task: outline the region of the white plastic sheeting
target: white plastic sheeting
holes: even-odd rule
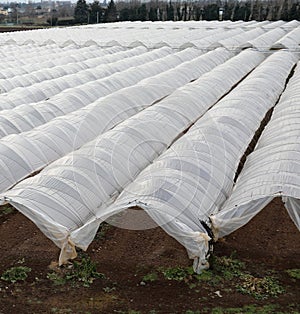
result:
[[[88,75],[88,81],[92,78],[97,79],[99,71],[104,64],[106,65],[117,61],[147,52],[141,46],[140,49],[134,49],[127,51],[122,51],[114,53],[114,49],[103,49],[105,50],[98,49],[103,53],[98,53],[97,56],[81,60],[77,60],[74,62],[70,62],[72,59],[71,55],[65,60],[66,64],[55,65],[55,63],[52,59],[53,66],[48,67],[42,63],[38,63],[39,66],[38,71],[28,67],[22,67],[20,75],[20,68],[9,68],[6,70],[1,71],[0,77],[4,77],[0,81],[0,88],[2,93],[7,92],[17,87],[24,87],[32,85],[32,84],[42,82],[47,80],[49,85],[54,83],[50,80],[61,78],[63,77],[64,82],[69,83],[68,86],[76,77],[80,77],[81,80],[86,80]]]
[[[24,46],[10,45],[5,47],[5,49],[1,49],[3,61],[0,65],[0,78],[6,78],[29,73],[43,69],[47,70],[53,67],[58,66],[81,62],[84,65],[87,59],[95,58],[103,56],[105,58],[111,54],[126,50],[121,47],[111,47],[106,49],[76,48],[68,47],[68,49],[63,49],[55,45],[54,46],[48,45],[44,47],[31,46]]]
[[[29,132],[24,132],[19,135],[10,135],[0,140],[0,156],[3,161],[0,167],[0,191],[4,191],[12,186],[22,179],[39,170],[51,162],[63,156],[69,152],[76,149],[130,116],[166,96],[177,88],[195,79],[202,73],[210,69],[216,63],[220,63],[213,58],[223,59],[222,55],[226,56],[229,54],[223,48],[203,56],[197,57],[190,61],[184,62],[169,71],[163,72],[153,77],[144,79],[138,84],[132,87],[122,89],[87,106],[74,112],[51,121]],[[173,55],[173,56],[183,60],[195,57],[199,52],[192,49],[188,49]],[[162,59],[164,61],[171,60],[172,55]],[[171,80],[176,75],[177,81]]]
[[[38,175],[21,182],[12,189],[4,194],[4,198],[37,224],[40,229],[62,249],[61,262],[73,256],[73,240],[75,245],[85,249],[93,238],[101,219],[98,219],[123,188],[136,177],[138,173],[171,144],[173,140],[210,107],[260,62],[264,58],[259,53],[247,51],[211,71],[194,82],[178,90],[160,102],[125,121],[75,152],[60,159],[48,166]],[[198,76],[229,58],[230,53],[220,48],[218,58],[214,51],[202,57],[202,65],[195,68],[198,72]]]
[[[201,39],[192,41],[190,46],[200,49],[204,51],[211,50],[222,46],[219,41],[223,40],[242,33],[245,32],[240,28],[236,28],[221,32],[215,32],[215,33],[205,37]],[[188,46],[187,45],[186,43],[182,45],[181,44],[180,48],[184,48]]]
[[[281,21],[271,22],[267,21],[259,22],[254,21],[248,22],[238,21],[234,22],[228,21],[191,21],[183,22],[179,21],[177,22],[127,22],[91,25],[62,28],[57,28],[20,32],[14,32],[14,34],[4,33],[0,34],[0,45],[20,45],[24,46],[35,45],[51,45],[55,44],[61,47],[98,47],[106,47],[118,45],[124,47],[132,47],[137,45],[141,45],[151,49],[163,46],[168,46],[177,49],[180,47],[190,47],[193,45],[202,49],[209,49],[216,46],[217,41],[234,36],[230,31],[239,29],[240,32],[260,27],[267,29],[284,26],[285,22]],[[218,36],[212,41],[208,37],[210,34],[214,37],[213,33]],[[296,27],[296,22],[289,27]]]
[[[271,48],[271,49],[275,50],[280,49],[290,49],[288,50],[299,52],[300,48],[299,46],[300,42],[300,26],[297,26],[299,27],[293,29],[289,32],[283,37],[272,45]]]
[[[286,29],[291,29],[296,28],[300,25],[300,21],[296,20],[292,20],[292,21],[287,22],[280,26],[283,28]]]
[[[265,31],[263,28],[257,27],[259,28],[256,28],[246,32],[240,34],[240,33],[232,37],[219,41],[220,45],[230,50],[239,50],[248,40],[252,40],[265,33],[266,29]]]
[[[104,64],[98,68],[95,69],[95,75],[89,71],[87,76],[74,74],[65,79],[61,77],[52,80],[34,84],[28,87],[23,87],[15,88],[10,92],[0,95],[0,109],[9,109],[24,104],[41,101],[59,94],[62,91],[72,92],[71,88],[75,88],[78,86],[82,90],[81,94],[83,95],[88,88],[88,84],[101,85],[107,85],[107,88],[112,90],[118,81],[122,82],[124,80],[126,85],[126,76],[130,77],[130,74],[136,69],[138,74],[145,67],[144,63],[150,62],[163,57],[171,53],[171,49],[165,48],[148,52],[147,53],[145,48],[139,47],[126,52],[132,58],[123,58],[126,56],[123,53],[118,55],[119,60],[115,66],[114,65]],[[167,67],[168,65],[161,64],[160,67]],[[53,101],[54,97],[50,99]]]
[[[21,45],[26,48],[33,45],[59,46],[62,49],[67,48],[90,47],[94,48],[99,47],[110,47],[115,46],[130,47],[143,46],[151,49],[164,46],[170,47],[174,49],[179,49],[189,47],[197,47],[205,50],[214,48],[221,45],[217,42],[236,35],[230,31],[239,29],[240,33],[257,28],[261,28],[267,31],[276,28],[283,28],[291,30],[299,25],[296,20],[288,23],[281,21],[272,22],[266,21],[260,22],[252,21],[248,22],[214,21],[188,21],[186,22],[130,22],[114,23],[110,25],[97,24],[78,27],[60,28],[47,29],[23,32],[15,32],[13,35],[8,33],[0,34],[0,45],[13,46]]]
[[[286,35],[286,31],[284,29],[280,28],[276,28],[271,30],[270,30],[254,39],[248,41],[242,45],[242,48],[255,48],[259,50],[260,51],[266,51],[270,49],[273,44],[284,36]]]
[[[69,88],[46,101],[18,106],[12,109],[0,111],[0,138],[10,134],[14,134],[29,130],[47,122],[54,118],[73,111],[89,104],[104,96],[121,88],[130,86],[147,77],[173,68],[180,64],[182,68],[186,64],[182,62],[198,57],[200,53],[191,49],[186,51],[182,51],[175,54],[169,54],[170,51],[167,47],[156,51],[149,52],[133,58],[130,58],[128,62],[119,61],[115,67],[102,68],[102,71],[99,71],[98,76],[103,78],[86,83],[74,88]],[[131,67],[127,70],[119,72],[117,71],[124,68]],[[117,72],[115,75],[108,75],[112,72]],[[136,61],[136,66],[131,65]]]
[[[178,43],[183,43],[192,40],[196,40],[202,37],[202,33],[205,33],[207,28],[213,28],[220,29],[223,27],[236,27],[241,22],[235,23],[227,21],[221,23],[217,21],[207,22],[179,22],[175,23],[171,22],[142,22],[130,22],[114,23],[110,25],[91,25],[79,27],[47,29],[23,32],[16,32],[12,35],[8,33],[4,34],[0,34],[0,44],[9,42],[23,45],[27,43],[48,44],[51,42],[56,43],[62,46],[70,45],[74,44],[82,46],[94,44],[100,46],[117,45],[129,47],[138,42],[150,48],[154,47],[159,43],[164,42],[171,46],[174,44],[178,47]]]
[[[231,192],[233,182],[240,160],[247,148],[267,111],[274,106],[285,86],[285,82],[296,60],[295,56],[286,52],[280,52],[271,56],[256,69],[240,84],[202,117],[189,132],[175,143],[150,166],[143,171],[132,184],[128,185],[111,207],[105,210],[102,216],[107,217],[119,211],[135,206],[143,208],[162,228],[186,247],[190,257],[194,259],[194,268],[199,271],[207,266],[206,258],[209,238],[206,228],[202,225],[201,220],[208,220],[208,216],[219,209]],[[74,233],[71,238],[75,244],[81,235]],[[84,227],[89,231],[89,224]]]
[[[15,106],[21,103],[29,103],[34,100],[37,101],[40,99],[45,99],[69,87],[79,85],[82,80],[82,78],[74,73],[73,80],[71,75],[69,81],[63,79],[64,75],[64,71],[61,67],[55,69],[58,73],[57,79],[49,80],[43,83],[37,83],[31,82],[30,87],[26,88],[17,88],[10,92],[6,93],[0,95],[0,108],[2,109],[9,108],[14,105],[15,103]],[[107,63],[120,61],[123,58],[127,58],[135,56],[142,54],[146,52],[146,50],[142,48],[139,48],[143,50],[135,49],[129,51],[112,53],[111,55],[107,56],[103,56],[103,61],[98,62],[105,68],[103,69],[100,67],[96,70],[95,75],[101,73],[101,69],[107,72],[107,68],[105,67],[103,63]],[[10,79],[1,82],[5,85],[2,88],[4,92],[5,89],[7,84],[10,89],[18,86],[11,86]],[[6,101],[12,103],[11,106],[7,105],[5,106]],[[43,69],[42,63],[38,69]],[[93,77],[90,77],[88,81],[93,80]],[[115,69],[112,73],[116,72],[119,69]],[[39,75],[41,76],[43,75],[40,70]],[[37,98],[29,97],[33,95]],[[15,71],[14,67],[11,71]],[[20,79],[22,82],[22,75]],[[83,79],[87,79],[84,76]],[[15,79],[18,80],[17,76]],[[84,61],[81,63],[84,64]],[[24,79],[26,80],[26,76]]]
[[[0,109],[11,109],[0,113],[0,130],[4,138],[0,139],[0,183],[3,191],[15,186],[1,195],[0,202],[10,202],[24,214],[35,222],[38,227],[62,249],[60,262],[75,256],[75,246],[85,249],[93,239],[99,223],[116,213],[136,205],[141,207],[160,225],[187,248],[190,257],[195,259],[195,269],[203,269],[211,233],[201,220],[206,220],[211,213],[216,213],[232,191],[233,180],[239,161],[265,113],[273,105],[283,89],[285,80],[295,60],[294,55],[286,52],[275,53],[232,91],[230,89],[263,59],[261,52],[246,51],[201,77],[196,82],[183,87],[165,99],[161,99],[229,58],[229,51],[222,48],[200,57],[195,49],[184,50],[175,56],[173,48],[196,47],[200,50],[211,50],[225,42],[228,48],[235,50],[244,41],[270,29],[280,28],[291,31],[292,40],[283,40],[291,50],[297,49],[296,23],[274,22],[214,22],[143,23],[119,23],[6,34],[0,34],[0,44],[9,49],[1,49],[0,54],[4,61],[0,67],[1,84],[8,93],[0,96]],[[286,205],[297,224],[298,198],[286,197]],[[227,92],[230,93],[204,115],[186,135],[172,145],[196,120]],[[100,68],[107,69],[109,77],[96,78],[92,69],[98,67],[100,61],[104,64]],[[269,45],[279,38],[280,31],[270,33],[266,41]],[[146,48],[167,47],[146,53]],[[38,175],[34,173],[57,159]],[[108,62],[114,68],[114,74],[106,67]],[[40,103],[37,99],[51,98]],[[123,47],[141,47],[132,50]],[[33,177],[18,183],[29,175]],[[112,45],[120,46],[105,49]],[[16,86],[29,86],[22,89]],[[171,145],[170,149],[159,157]]]
[[[220,237],[230,233],[244,225],[260,211],[276,196],[282,197],[286,207],[292,219],[300,231],[300,191],[299,180],[300,170],[299,166],[300,146],[299,142],[300,134],[300,103],[299,99],[300,81],[300,67],[299,63],[294,74],[281,98],[280,102],[276,105],[271,119],[262,134],[257,144],[255,149],[248,157],[231,195],[218,213],[211,218]]]
[[[256,26],[260,26],[266,29],[273,29],[279,27],[283,27],[286,23],[287,25],[287,23],[281,20],[277,20],[279,21],[275,21],[271,22],[270,21],[266,21],[258,22],[260,23]],[[259,24],[263,22],[265,22],[267,23]]]

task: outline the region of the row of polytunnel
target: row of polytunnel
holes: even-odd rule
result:
[[[300,121],[298,104],[300,81],[299,56],[300,30],[299,21],[255,22],[212,22],[120,23],[0,34],[1,55],[0,90],[0,204],[9,203],[34,222],[40,230],[61,249],[59,260],[60,264],[76,256],[76,247],[86,250],[94,238],[101,223],[106,221],[133,229],[145,229],[160,226],[186,248],[197,272],[206,267],[212,241],[229,234],[249,221],[275,197],[281,196],[293,222],[300,230],[299,129]],[[257,136],[259,141],[247,157],[248,151]],[[130,213],[128,222],[122,214]]]
[[[282,95],[279,102],[276,106],[270,121],[264,130],[254,150],[249,156],[232,192],[232,193],[223,206],[222,210],[212,217],[219,236],[227,235],[246,223],[268,204],[275,197],[282,197],[290,216],[300,230],[299,199],[300,195],[299,184],[299,156],[300,152],[299,139],[300,132],[299,115],[300,66],[298,66],[285,91]]]
[[[25,47],[30,50],[33,46],[38,46],[35,51],[46,49],[49,46],[51,50],[55,50],[52,46],[57,45],[61,48],[79,46],[84,48],[92,46],[101,47],[113,47],[117,46],[126,48],[139,46],[143,46],[149,49],[155,49],[164,46],[170,47],[173,49],[183,49],[189,47],[193,47],[204,51],[211,50],[218,46],[222,46],[228,49],[235,50],[239,50],[251,46],[263,50],[287,48],[292,49],[300,48],[295,43],[299,38],[299,21],[294,20],[289,22],[279,21],[272,22],[266,21],[260,22],[252,21],[248,22],[214,21],[209,22],[205,21],[196,22],[192,21],[186,22],[146,22],[142,23],[130,22],[122,22],[118,23],[78,26],[67,28],[55,28],[22,32],[17,32],[13,34],[7,33],[0,34],[0,45],[4,45],[10,50],[14,50],[14,45]]]
[[[147,77],[152,72],[160,72],[160,65],[169,69],[149,78],[141,79],[137,84],[136,80],[139,67],[134,68],[135,76],[131,85],[127,76],[128,87],[126,86],[104,97],[106,93],[100,89],[101,85],[99,82],[90,93],[94,98],[81,105],[75,102],[80,109],[72,111],[72,107],[68,105],[65,110],[56,104],[53,111],[48,103],[28,105],[29,109],[26,113],[23,109],[25,105],[17,107],[16,110],[4,110],[3,118],[6,112],[10,113],[10,117],[2,121],[8,122],[7,127],[3,124],[2,132],[15,131],[17,135],[3,136],[0,140],[0,144],[3,148],[1,155],[2,159],[10,159],[11,163],[15,162],[13,174],[7,167],[2,167],[0,183],[1,191],[6,190],[29,174],[42,168],[51,161],[63,156],[68,152],[78,148],[98,134],[111,128],[124,119],[166,96],[181,85],[189,82],[198,76],[192,71],[196,67],[201,71],[208,69],[216,62],[213,56],[219,56],[220,63],[229,52],[221,51],[214,51],[204,56],[196,57],[195,52],[189,49],[162,58],[158,61],[146,63],[140,68]],[[96,100],[97,96],[96,91],[104,96]],[[45,154],[45,143],[49,153]],[[9,152],[14,151],[14,159]],[[42,152],[37,160],[37,152]],[[181,62],[192,58],[192,61]],[[177,79],[172,81],[174,74]],[[69,93],[74,97],[73,90]],[[17,112],[20,107],[22,114]],[[21,132],[31,130],[27,132]]]

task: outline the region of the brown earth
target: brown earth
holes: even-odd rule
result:
[[[240,308],[246,305],[255,304],[259,307],[265,305],[276,305],[277,309],[285,313],[300,313],[300,288],[299,279],[292,279],[284,270],[300,268],[300,255],[299,232],[290,219],[280,200],[276,199],[248,224],[215,245],[214,256],[230,256],[234,251],[236,258],[245,263],[252,275],[260,277],[270,273],[275,274],[286,291],[277,298],[270,298],[266,300],[257,300],[250,296],[242,294],[233,287],[238,278],[215,284],[211,282],[203,282],[195,288],[184,281],[167,280],[160,274],[158,278],[151,282],[143,283],[143,276],[161,268],[190,266],[191,262],[187,257],[185,249],[172,238],[159,228],[143,231],[132,231],[110,227],[103,235],[96,238],[88,250],[88,254],[97,266],[97,271],[105,274],[106,279],[97,279],[88,287],[68,282],[62,285],[55,285],[46,275],[54,271],[49,268],[50,262],[57,259],[59,251],[29,220],[16,211],[0,217],[0,236],[1,242],[0,275],[12,266],[25,265],[32,269],[25,282],[9,283],[0,279],[0,314],[30,313],[185,313],[189,310],[201,313],[213,313],[213,308],[222,307],[225,314],[230,312],[225,308]],[[262,313],[278,313],[274,309]],[[242,310],[237,313],[249,313]]]

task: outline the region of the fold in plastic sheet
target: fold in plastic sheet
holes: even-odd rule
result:
[[[205,72],[207,73],[194,82],[181,88],[158,103],[125,121],[75,152],[60,159],[48,166],[38,176],[25,180],[3,195],[2,199],[10,202],[25,215],[35,222],[42,231],[62,249],[60,263],[71,257],[67,252],[74,252],[69,244],[74,244],[85,249],[92,240],[100,222],[97,218],[118,195],[127,184],[134,180],[138,173],[148,165],[160,154],[187,128],[202,114],[244,77],[249,72],[262,61],[263,57],[260,53],[252,51],[246,51],[225,63],[226,59],[230,59],[231,53],[222,49],[201,56],[203,66],[197,65],[198,76]],[[72,236],[77,230],[82,240],[74,242]],[[217,64],[221,65],[209,72]],[[35,218],[38,211],[38,219]],[[84,229],[78,230],[86,225]]]
[[[52,120],[55,116],[56,111],[62,115],[64,111],[58,106],[53,106],[53,117],[49,117],[44,114],[42,119],[51,121],[31,131],[5,137],[0,140],[0,192],[10,188],[22,179],[39,170],[51,162],[80,147],[84,144],[141,110],[171,93],[179,87],[184,85],[193,80],[210,68],[212,63],[207,67],[206,63],[215,56],[229,53],[222,49],[198,58],[199,52],[192,49],[185,50],[168,56],[157,61],[164,63],[169,60],[169,69],[149,78],[144,79],[134,86],[122,89],[98,100],[93,103],[71,113]],[[173,56],[179,65],[174,67]],[[153,71],[159,71],[159,62],[156,67]],[[179,60],[190,60],[183,63]],[[151,71],[145,71],[149,76]],[[176,80],[171,79],[176,75]],[[51,108],[48,107],[48,115]]]
[[[264,130],[257,144],[255,149],[248,157],[231,195],[219,212],[212,217],[214,227],[220,237],[224,236],[243,226],[259,212],[275,197],[281,196],[291,218],[300,231],[300,188],[299,184],[300,168],[299,164],[300,150],[299,137],[300,139],[300,103],[299,99],[300,81],[300,68],[299,63],[296,70],[279,102],[276,106],[270,121]]]
[[[285,87],[285,82],[291,71],[296,61],[295,55],[287,52],[279,52],[269,57],[232,91],[211,109],[180,139],[174,144],[151,165],[142,171],[132,184],[128,185],[112,205],[101,213],[105,217],[133,206],[138,206],[144,209],[162,228],[186,247],[190,257],[196,261],[195,265],[197,272],[207,265],[208,246],[205,237],[199,242],[199,233],[208,233],[202,222],[208,221],[209,215],[218,211],[231,192],[234,182],[234,178],[240,161],[243,155],[269,109],[273,107]],[[87,237],[87,233],[78,230],[70,237],[75,244],[82,240],[82,234]],[[89,228],[88,224],[81,229]],[[104,219],[99,215],[99,219]]]

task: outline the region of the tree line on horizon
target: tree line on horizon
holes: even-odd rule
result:
[[[249,0],[241,2],[232,0],[224,1],[184,1],[180,2],[152,1],[145,3],[139,1],[133,0],[129,2],[115,2],[111,0],[108,5],[103,6],[96,0],[89,5],[85,0],[78,0],[74,10],[74,22],[77,24],[84,24],[105,23],[121,21],[170,21],[209,20],[228,20],[235,21],[239,20],[248,21],[252,20],[261,21],[268,20],[272,21],[281,20],[287,21],[296,20],[300,20],[300,3],[292,0]]]

